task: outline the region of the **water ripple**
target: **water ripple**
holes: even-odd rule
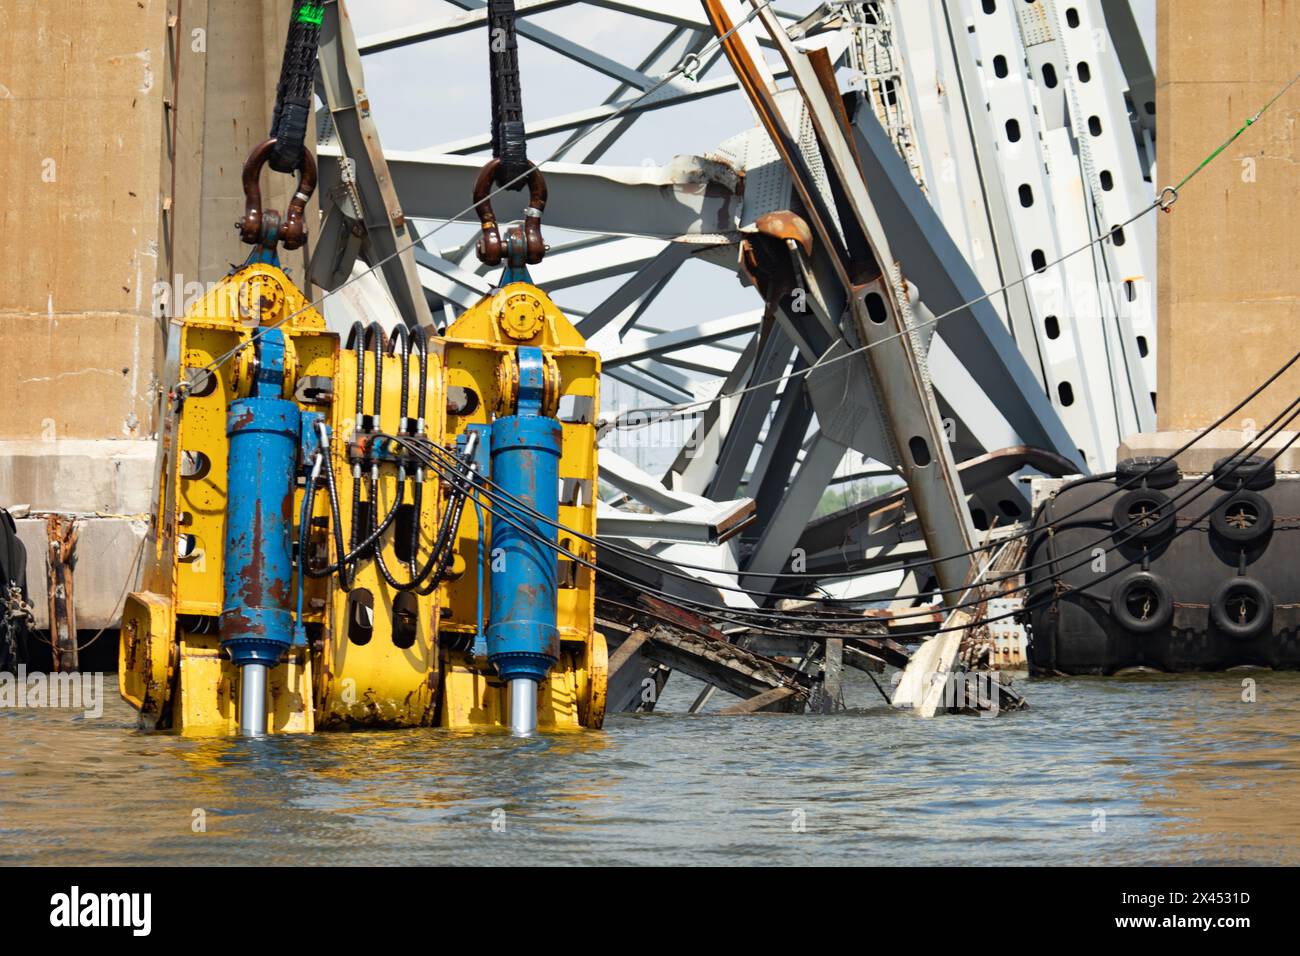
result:
[[[426,730],[325,734],[254,741],[193,739],[136,732],[127,706],[110,700],[101,720],[85,720],[66,711],[0,711],[0,863],[81,864],[392,864],[915,864],[1300,863],[1300,733],[1300,675],[1255,672],[1256,702],[1244,702],[1240,674],[1033,681],[1024,685],[1032,710],[991,720],[955,717],[926,721],[872,704],[875,688],[851,681],[846,692],[865,708],[828,716],[683,714],[699,686],[675,677],[661,706],[676,713],[612,716],[604,732],[546,736],[527,741]]]

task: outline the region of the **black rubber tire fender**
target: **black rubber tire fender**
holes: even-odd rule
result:
[[[1164,629],[1171,621],[1174,608],[1173,590],[1164,578],[1148,571],[1135,571],[1121,577],[1113,590],[1111,600],[1111,615],[1120,626],[1131,633],[1148,634]],[[1138,604],[1140,600],[1142,609],[1139,613],[1130,603]]]
[[[1176,462],[1159,457],[1145,456],[1125,459],[1116,464],[1115,480],[1118,485],[1136,488],[1141,487],[1161,490],[1176,486],[1181,479],[1181,473]]]
[[[1215,627],[1222,633],[1235,640],[1251,640],[1271,628],[1274,607],[1272,595],[1264,585],[1256,579],[1246,576],[1236,576],[1223,582],[1215,592],[1210,605],[1210,617]],[[1249,601],[1256,607],[1256,613],[1246,620],[1242,619],[1241,607],[1243,601]]]
[[[1245,547],[1256,543],[1270,534],[1274,523],[1274,513],[1271,503],[1256,491],[1241,490],[1225,496],[1215,507],[1211,516],[1211,529],[1222,539],[1235,545]]]
[[[1150,544],[1161,540],[1173,530],[1177,509],[1169,496],[1158,490],[1144,488],[1129,491],[1120,496],[1112,510],[1112,518],[1115,528],[1114,536],[1116,541],[1136,541]]]
[[[1225,490],[1234,490],[1240,488],[1253,491],[1260,491],[1270,487],[1276,482],[1276,471],[1273,463],[1264,458],[1252,456],[1242,459],[1237,456],[1231,455],[1220,459],[1214,463],[1212,470],[1215,486]],[[1234,461],[1238,466],[1233,469]]]

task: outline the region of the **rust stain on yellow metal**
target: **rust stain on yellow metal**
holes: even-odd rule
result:
[[[160,444],[159,488],[142,587],[127,599],[123,616],[119,680],[122,696],[141,713],[142,726],[174,729],[186,734],[231,734],[238,728],[239,671],[221,651],[222,567],[226,507],[227,413],[231,401],[249,394],[255,369],[250,348],[206,374],[200,371],[265,327],[279,324],[286,341],[286,398],[295,398],[294,382],[310,377],[330,382],[331,407],[297,400],[301,409],[323,412],[331,428],[331,455],[340,502],[351,502],[354,479],[347,451],[354,434],[357,361],[373,382],[374,354],[339,347],[339,340],[283,272],[270,265],[250,265],[217,284],[172,327],[171,380],[190,382],[183,403],[171,403]],[[478,730],[508,727],[506,688],[484,659],[468,654],[478,607],[478,522],[474,507],[467,504],[453,546],[450,575],[429,594],[402,597],[381,578],[373,558],[360,561],[350,593],[333,577],[307,579],[303,621],[312,627],[310,647],[293,647],[269,676],[268,731],[293,734],[340,726],[422,726]],[[595,534],[595,424],[599,395],[599,358],[545,293],[528,283],[514,283],[487,296],[440,337],[429,336],[425,438],[449,450],[466,428],[512,412],[517,381],[516,348],[527,344],[543,349],[549,392],[545,409],[562,420],[560,523],[590,536]],[[607,660],[604,638],[594,630],[593,572],[562,559],[558,609],[561,659],[539,691],[539,727],[547,731],[601,726],[604,718]],[[431,470],[427,472],[418,536],[423,555],[432,550],[449,491]],[[401,352],[384,356],[380,427],[387,434],[400,434]],[[308,546],[336,561],[328,496],[322,493],[315,500]],[[379,468],[378,505],[386,510],[398,489],[396,467],[386,463]],[[381,539],[388,566],[406,573],[390,532]],[[561,534],[561,545],[590,561],[596,556],[588,544]],[[453,413],[447,396],[453,386],[473,395]],[[408,396],[412,416],[419,396],[413,355]],[[341,511],[345,545],[350,540],[350,511]],[[304,491],[295,490],[294,513],[299,515]]]

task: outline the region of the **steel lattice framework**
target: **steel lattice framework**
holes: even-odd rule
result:
[[[741,87],[705,5],[697,1],[518,0],[520,43],[537,43],[587,69],[609,90],[598,104],[548,117],[525,98],[529,139],[565,134],[557,159],[544,168],[551,194],[545,225],[575,237],[555,244],[533,279],[554,294],[619,280],[592,308],[568,311],[605,360],[605,403],[698,407],[648,416],[656,442],[678,442],[662,474],[635,465],[625,450],[643,423],[634,416],[603,417],[601,534],[685,564],[714,566],[691,592],[751,608],[748,595],[708,589],[709,579],[765,590],[764,574],[796,567],[832,576],[981,541],[986,530],[1027,516],[1023,475],[1106,470],[1123,435],[1154,426],[1154,224],[1150,216],[1054,267],[1045,265],[1111,231],[1153,200],[1154,82],[1128,0],[890,0],[824,3],[805,17],[764,10],[739,26],[733,56],[749,56],[797,155],[782,153],[770,130],[743,113],[708,154],[677,157],[663,166],[602,165],[612,145],[650,111],[668,111]],[[446,221],[462,212],[489,143],[488,133],[414,152],[384,151],[365,90],[365,58],[416,43],[428,49],[431,64],[447,37],[485,29],[485,0],[449,0],[460,9],[375,36],[356,37],[341,2],[327,2],[317,82],[324,224],[312,262],[312,280],[332,290],[373,262],[385,264],[327,303],[332,324],[363,316],[440,326],[489,292],[496,277],[476,267],[472,242],[446,248],[417,235],[417,223]],[[802,373],[871,339],[872,328],[849,321],[856,307],[826,243],[787,240],[769,217],[825,205],[829,242],[886,252],[880,288],[892,302],[919,391],[890,380],[875,351]],[[693,259],[755,287],[753,309],[726,316],[697,315],[671,328],[653,324],[654,304]],[[527,19],[554,9],[581,18],[587,7],[626,17],[629,30],[658,37],[647,57],[626,64]],[[899,453],[910,406],[923,419],[930,408],[944,436],[928,470]],[[818,514],[829,485],[880,475],[906,478],[900,490]],[[932,587],[930,573],[864,576],[851,592],[907,600]],[[925,516],[926,500],[945,493],[964,504],[946,539]],[[850,132],[843,150],[819,148],[818,131],[843,105]],[[840,96],[818,89],[807,67],[819,49],[836,69]],[[524,197],[508,192],[495,200],[502,221],[520,216]],[[738,24],[752,6],[738,0],[713,4]],[[693,54],[700,60],[642,100],[638,98]],[[625,573],[646,577],[646,568],[609,557]],[[925,320],[973,302],[936,327]],[[649,580],[671,594],[684,582]]]

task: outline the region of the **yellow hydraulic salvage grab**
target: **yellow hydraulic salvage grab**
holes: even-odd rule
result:
[[[240,235],[255,247],[246,264],[218,284],[174,326],[170,344],[172,379],[143,590],[129,595],[122,619],[120,688],[146,727],[196,734],[309,732],[334,727],[510,728],[517,733],[602,726],[607,648],[594,626],[595,434],[600,359],[527,273],[527,262],[540,260],[545,181],[534,168],[527,230],[513,229],[494,251],[507,265],[500,288],[464,314],[442,337],[423,329],[354,326],[343,344],[279,267],[276,247],[296,248],[306,240],[302,212],[315,184],[314,162],[305,151],[298,190],[283,224],[275,210],[261,210],[258,178],[275,140],[255,148],[245,169],[246,212]]]

